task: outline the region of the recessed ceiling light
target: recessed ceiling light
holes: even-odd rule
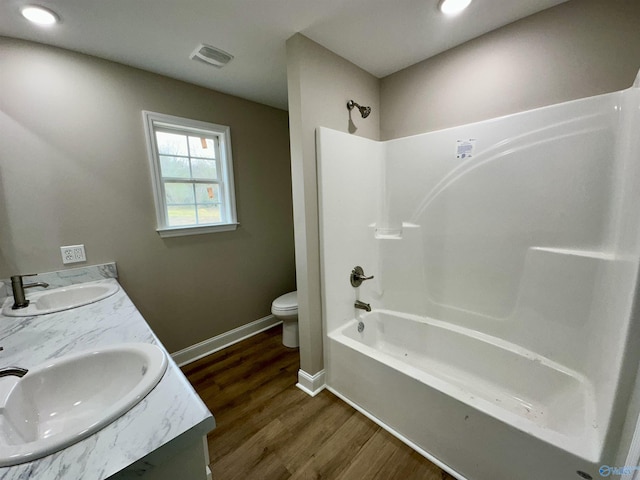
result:
[[[440,4],[440,10],[447,15],[451,15],[456,14],[468,7],[472,0],[442,0]]]
[[[44,7],[29,5],[22,8],[21,11],[22,15],[28,20],[39,25],[43,25],[45,26],[52,25],[58,22],[59,18],[56,13]]]

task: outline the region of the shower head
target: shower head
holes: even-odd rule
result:
[[[370,115],[371,111],[371,107],[369,106],[361,106],[352,100],[347,101],[347,107],[350,111],[355,107],[357,107],[361,114],[362,118],[366,118]]]

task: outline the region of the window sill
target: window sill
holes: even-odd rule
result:
[[[166,238],[191,235],[195,235],[231,231],[236,230],[239,223],[231,223],[227,224],[222,224],[202,226],[172,227],[155,229],[161,237]]]

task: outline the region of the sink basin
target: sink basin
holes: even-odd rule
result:
[[[12,310],[13,298],[6,299],[2,312],[6,316],[20,317],[27,316],[42,315],[70,309],[93,303],[108,297],[116,293],[119,288],[118,284],[114,282],[106,282],[102,280],[48,290],[44,290],[33,293],[27,293],[27,298],[30,302],[28,306],[24,308]]]
[[[154,344],[132,343],[94,349],[54,359],[32,369],[23,378],[13,377],[0,377],[0,467],[10,466],[31,461],[58,451],[87,437],[117,419],[141,401],[159,382],[168,366],[165,352]]]

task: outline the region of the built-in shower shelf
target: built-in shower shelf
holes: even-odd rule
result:
[[[531,250],[550,253],[583,257],[601,260],[615,260],[618,258],[615,254],[603,252],[583,250],[567,249],[554,248],[540,247],[531,247]]]
[[[389,228],[379,227],[375,224],[368,225],[374,229],[374,236],[376,239],[387,240],[401,240],[405,229],[411,229],[420,228],[420,225],[412,224],[414,223],[403,222],[401,228]]]
[[[393,230],[383,229],[376,229],[375,234],[375,239],[390,240],[401,240],[403,236],[402,229]]]

